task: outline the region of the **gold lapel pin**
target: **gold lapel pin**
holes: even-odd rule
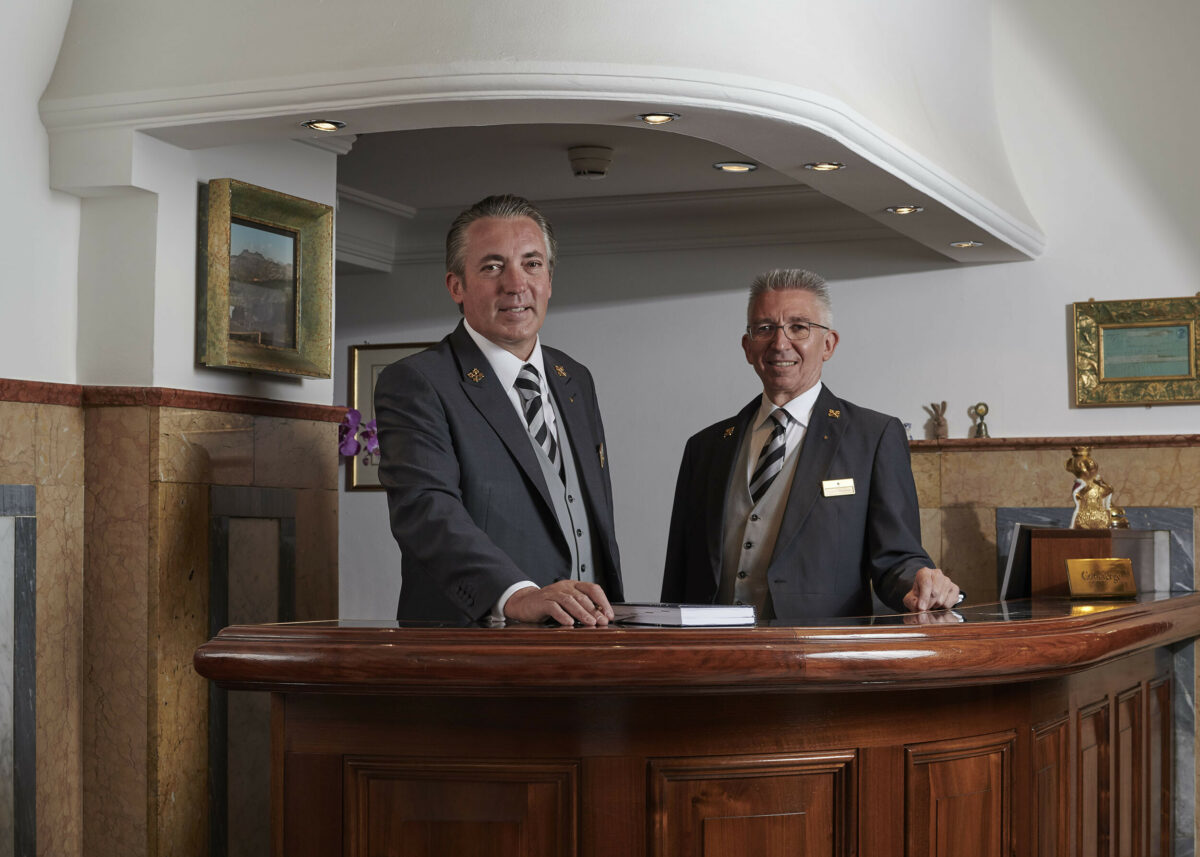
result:
[[[567,377],[567,373],[562,365],[555,364],[554,368],[557,374],[561,377]]]
[[[836,409],[829,409],[827,415],[832,418],[840,418],[840,410]]]
[[[725,438],[729,438],[734,434],[735,430],[735,426],[730,426],[725,429],[723,436]]]
[[[468,378],[478,384],[485,378],[484,374],[477,368],[473,368],[467,375]]]
[[[569,401],[570,403],[574,403],[576,396],[573,394],[569,396]]]
[[[602,442],[598,447],[599,463],[602,470],[605,466],[605,454],[604,445]]]

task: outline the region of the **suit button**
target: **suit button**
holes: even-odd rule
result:
[[[737,573],[737,577],[740,579],[744,579],[748,576],[746,571],[742,570]]]
[[[750,541],[746,541],[748,542],[745,542],[744,547],[746,550],[750,550],[754,547],[754,543]]]

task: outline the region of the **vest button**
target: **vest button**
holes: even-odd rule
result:
[[[744,549],[748,550],[752,549],[754,546],[753,542],[749,541],[747,541],[744,545]]]
[[[737,573],[737,577],[740,579],[744,579],[748,576],[746,571],[742,570]]]
[[[587,568],[586,564],[581,564],[580,569],[582,573],[586,573],[587,572]]]
[[[573,503],[574,499],[573,495],[568,495],[567,498],[568,502]]]
[[[759,521],[760,517],[759,515],[755,514],[751,514],[749,519],[753,522],[755,522]]]
[[[583,533],[582,534],[582,529],[576,529],[576,534],[578,537],[582,537]]]

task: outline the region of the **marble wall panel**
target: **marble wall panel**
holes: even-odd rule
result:
[[[150,840],[148,824],[148,678],[149,674],[148,609],[150,502],[151,413],[145,407],[104,407],[85,410],[85,601],[88,611],[84,624],[83,705],[83,803],[85,850],[89,857],[117,857],[145,853]]]
[[[151,638],[155,647],[154,698],[150,739],[155,793],[151,795],[160,854],[199,857],[209,854],[207,817],[208,797],[208,683],[193,670],[192,659],[195,649],[209,639],[208,487],[204,485],[162,483],[154,486],[157,526],[153,528],[151,542],[157,579],[151,611]]]
[[[84,489],[82,485],[42,485],[37,488],[38,518],[36,608],[37,623],[36,644],[37,671],[36,680],[36,798],[37,808],[36,833],[40,855],[83,855],[83,785],[81,779],[82,706],[79,689],[81,679],[80,664],[84,631],[84,579],[83,575]]]
[[[921,508],[920,512],[921,532],[922,544],[937,568],[941,567],[943,547],[942,522],[943,512],[938,508]]]
[[[918,496],[918,503],[921,508],[937,508],[941,506],[941,467],[942,457],[940,453],[913,453],[911,457],[913,474]]]
[[[304,489],[296,491],[295,519],[296,539],[295,568],[295,620],[315,620],[332,619],[338,617],[338,494],[337,490]]]
[[[249,485],[254,475],[254,416],[208,411],[197,411],[173,408],[161,408],[159,414],[159,455],[156,479],[165,482],[234,485]]]
[[[1070,456],[1069,450],[1040,449],[1036,450],[969,450],[958,452],[944,452],[941,471],[942,506],[973,505],[998,506],[1054,506],[1070,502],[1073,478],[1063,467]]]
[[[254,442],[254,485],[295,488],[314,488],[337,489],[339,466],[337,447],[338,427],[337,423],[262,417],[255,417]]]
[[[1098,462],[1100,476],[1114,488],[1114,503],[1125,506],[1200,506],[1200,479],[1194,478],[1200,471],[1200,447],[1179,447],[1116,449],[1092,447],[1092,457]]]
[[[942,544],[941,567],[968,595],[968,603],[984,603],[996,600],[998,591],[995,569],[995,508],[988,506],[961,506],[942,509]]]
[[[0,402],[0,484],[34,484],[36,468],[35,455],[36,405],[12,402]]]
[[[82,410],[75,407],[48,405],[36,405],[35,464],[37,485],[63,485],[82,486],[84,481],[84,416]]]

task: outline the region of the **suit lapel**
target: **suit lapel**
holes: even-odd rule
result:
[[[751,422],[762,401],[761,396],[754,399],[727,424],[720,428],[720,436],[716,438],[712,464],[710,472],[714,474],[724,473],[726,477],[723,483],[719,480],[708,480],[707,494],[705,498],[705,522],[709,556],[714,579],[719,587],[721,569],[723,561],[724,515],[728,494],[745,479],[744,474],[735,473],[740,445],[747,440],[753,429]]]
[[[491,366],[460,322],[449,338],[457,363],[464,392],[502,441],[548,507],[553,508],[552,501],[526,427],[516,412],[505,390],[500,385]]]
[[[790,542],[795,539],[821,491],[821,482],[828,474],[831,462],[843,435],[845,426],[842,403],[825,386],[817,398],[804,439],[775,548],[772,558],[784,555]]]

